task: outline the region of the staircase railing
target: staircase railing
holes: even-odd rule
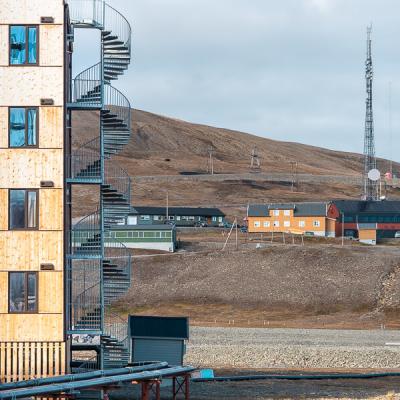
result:
[[[68,179],[75,179],[85,181],[101,180],[101,164],[102,158],[100,155],[100,142],[99,138],[97,138],[72,151],[72,153],[69,157],[68,170]]]
[[[124,196],[124,197],[129,207],[130,201],[131,183],[131,179],[129,174],[121,167],[111,160],[107,159],[105,161],[105,184],[110,186]]]
[[[118,11],[106,3],[105,2],[104,17],[105,25],[104,30],[112,32],[113,36],[118,36],[118,40],[124,42],[124,45],[128,47],[129,51],[131,48],[131,36],[132,30],[129,21]]]
[[[111,264],[116,266],[119,272],[121,272],[126,276],[129,283],[123,293],[121,290],[120,282],[113,282],[113,278],[107,279],[104,276],[104,304],[109,305],[113,301],[123,296],[130,286],[132,258],[130,253],[126,246],[116,238],[111,236],[111,232],[105,232],[105,240],[104,259],[109,260]]]
[[[76,103],[83,103],[88,106],[95,106],[97,107],[101,105],[102,91],[101,67],[101,63],[97,63],[81,72],[73,79],[72,84],[72,101]]]
[[[69,11],[70,15],[71,23],[77,25],[83,25],[96,26],[100,28],[104,25],[104,0],[67,0],[69,7]]]
[[[72,330],[83,331],[102,331],[102,317],[101,313],[102,307],[101,296],[101,281],[98,281],[90,287],[86,289],[72,300]]]
[[[80,255],[95,256],[101,254],[101,221],[99,212],[97,211],[86,216],[77,223],[70,232],[71,255]]]
[[[128,326],[127,321],[125,320],[117,314],[113,312],[106,308],[104,318],[104,334],[109,336],[118,340],[119,343],[123,344],[126,349],[129,349],[129,345]]]
[[[121,119],[127,126],[127,130],[131,128],[131,106],[129,101],[120,91],[109,84],[105,84],[104,87],[104,110],[110,110],[110,112],[117,115],[117,118]]]

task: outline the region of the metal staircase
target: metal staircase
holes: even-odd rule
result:
[[[70,110],[95,110],[99,112],[100,131],[98,137],[89,141],[69,155],[67,184],[97,185],[101,200],[96,211],[85,217],[75,224],[70,232],[69,271],[69,335],[82,334],[99,335],[100,339],[98,346],[100,362],[87,362],[82,364],[79,370],[95,365],[104,369],[125,366],[129,360],[129,346],[127,322],[111,312],[110,305],[124,295],[130,287],[131,275],[131,257],[129,251],[109,234],[112,226],[127,217],[130,207],[131,178],[111,157],[120,152],[130,139],[131,131],[131,107],[128,99],[118,90],[111,85],[112,81],[123,75],[131,60],[131,29],[129,23],[119,12],[102,0],[68,0],[72,28],[87,28],[99,30],[101,39],[101,61],[77,75],[71,82],[71,98],[68,106]],[[77,351],[78,345],[72,348]]]

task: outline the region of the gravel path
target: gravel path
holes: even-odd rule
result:
[[[286,329],[223,328],[197,327],[191,327],[191,338],[187,349],[186,362],[200,367],[267,368],[282,368],[297,369],[301,368],[322,369],[361,368],[366,369],[393,368],[400,369],[400,346],[386,346],[388,342],[400,342],[400,332],[396,331],[375,330],[367,331],[360,330]]]

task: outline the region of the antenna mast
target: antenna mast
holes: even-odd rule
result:
[[[372,96],[373,68],[372,61],[371,40],[372,24],[367,29],[367,48],[366,71],[366,93],[367,91],[366,106],[365,133],[364,138],[364,172],[363,176],[364,190],[364,200],[378,200],[377,182],[369,179],[368,175],[369,171],[376,168],[376,164],[374,140],[374,126],[373,119]]]

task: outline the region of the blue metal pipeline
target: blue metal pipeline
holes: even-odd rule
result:
[[[33,379],[15,382],[0,384],[0,392],[4,390],[18,389],[30,387],[69,382],[79,381],[87,379],[91,379],[116,375],[121,375],[130,373],[141,372],[147,370],[152,370],[165,368],[169,367],[167,362],[149,362],[147,363],[142,363],[138,366],[121,368],[106,370],[98,370],[90,372],[63,375],[52,377]]]
[[[108,386],[114,386],[123,382],[140,381],[156,379],[167,377],[177,376],[189,373],[195,370],[196,368],[189,366],[184,366],[180,367],[168,367],[154,370],[131,373],[119,375],[97,377],[93,379],[88,379],[77,381],[60,383],[9,390],[0,391],[0,399],[8,399],[12,400],[18,398],[22,398],[36,396],[44,397],[49,394],[62,394],[77,391],[81,389],[98,388],[105,388]]]
[[[269,375],[249,375],[227,376],[221,376],[209,378],[192,378],[191,382],[199,383],[210,382],[229,382],[242,381],[265,380],[324,380],[347,379],[372,379],[388,377],[400,377],[400,372],[379,372],[375,373],[347,373],[327,374],[305,375],[277,375],[273,374]]]

